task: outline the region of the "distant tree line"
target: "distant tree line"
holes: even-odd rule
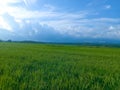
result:
[[[4,41],[0,39],[0,42]]]
[[[6,41],[5,40],[1,40],[0,38],[0,42],[12,42],[12,40],[10,40],[10,39]]]

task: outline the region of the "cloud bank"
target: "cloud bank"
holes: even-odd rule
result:
[[[0,5],[0,39],[4,39],[21,40],[33,40],[37,41],[54,42],[68,42],[66,41],[73,42],[78,42],[82,39],[97,39],[101,38],[108,39],[116,39],[120,40],[120,18],[109,17],[105,17],[99,16],[100,14],[100,12],[96,12],[96,10],[90,9],[92,10],[87,9],[83,10],[78,10],[74,12],[64,11],[60,9],[60,8],[50,4],[46,3],[42,4],[44,5],[39,6],[38,1],[39,0],[5,0],[2,2],[1,0]],[[101,9],[108,10],[109,10],[113,7],[111,5],[104,3],[106,4],[102,5]],[[91,5],[95,5],[96,3],[97,2],[93,2],[86,4],[86,7],[91,7]],[[96,0],[92,0],[94,1]],[[4,10],[3,8],[4,6]]]

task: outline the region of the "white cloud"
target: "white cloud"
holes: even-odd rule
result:
[[[107,9],[111,9],[113,7],[110,5],[105,5],[104,8]]]
[[[63,35],[70,35],[76,37],[96,37],[94,38],[101,37],[109,37],[109,35],[114,36],[116,35],[119,30],[120,32],[119,22],[120,24],[120,18],[85,18],[93,13],[87,11],[73,12],[75,13],[65,12],[59,12],[55,10],[57,8],[51,5],[47,4],[44,5],[44,7],[45,9],[36,10],[32,10],[28,9],[25,7],[20,7],[22,6],[16,7],[18,6],[12,6],[8,4],[13,3],[21,3],[21,1],[20,0],[5,0],[1,3],[0,1],[0,28],[5,29],[11,31],[13,30],[13,25],[9,25],[7,20],[3,20],[5,19],[1,16],[7,13],[14,18],[13,19],[16,21],[17,25],[18,23],[17,29],[22,29],[21,32],[27,32],[26,28],[32,30],[30,29],[31,27],[34,32],[35,30],[35,33],[39,33],[39,29],[40,28],[41,29],[39,26],[38,23],[41,25],[47,25],[52,28],[56,31]],[[22,1],[24,4],[25,2],[26,6],[29,6],[36,3],[38,1],[36,0],[24,0],[24,2]],[[110,9],[111,7],[111,5],[107,5],[106,4],[105,9]],[[30,35],[33,35],[31,30],[31,32],[27,33]],[[41,28],[44,29],[46,29],[47,28]],[[39,27],[39,28],[37,28],[35,27]],[[107,35],[104,34],[108,33],[107,34]],[[37,21],[37,25],[36,23]],[[118,34],[117,36],[119,36]]]
[[[0,15],[5,14],[3,13],[11,12],[15,10],[14,8],[18,8],[16,7],[18,6],[15,7],[11,5],[13,4],[22,3],[24,1],[22,0],[3,0],[1,1],[0,2]],[[18,9],[16,9],[16,10],[17,10]]]
[[[37,2],[37,0],[23,0],[26,6],[29,7]]]
[[[1,2],[0,0],[0,5],[6,5],[15,3],[19,3],[23,0],[2,0]]]
[[[0,29],[6,29],[4,30],[12,31],[12,27],[7,23],[6,23],[4,19],[0,16]]]
[[[109,30],[114,30],[115,29],[112,25],[111,27],[110,25]]]

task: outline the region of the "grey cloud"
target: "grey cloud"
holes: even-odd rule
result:
[[[33,20],[27,20],[29,21],[25,20],[21,20],[22,27],[21,28],[20,23],[16,22],[14,17],[10,16],[9,14],[5,14],[4,17],[5,18],[7,18],[4,20],[9,20],[8,22],[11,26],[14,31],[12,32],[5,30],[0,30],[1,31],[0,33],[4,33],[4,35],[2,36],[0,36],[0,38],[16,40],[34,40],[38,41],[53,42],[57,42],[55,41],[62,42],[67,41],[71,38],[70,37],[69,35],[62,35],[57,31],[53,28],[49,26],[44,24],[45,25],[38,24],[40,23]]]
[[[17,19],[7,13],[3,15],[3,17],[12,28],[13,30],[13,32],[12,32],[5,30],[0,30],[0,34],[1,34],[0,38],[3,39],[21,40],[33,40],[37,41],[52,42],[79,42],[83,40],[87,40],[88,41],[91,39],[107,38],[120,39],[119,34],[120,36],[120,24],[119,26],[118,22],[120,22],[114,19],[87,19],[75,20],[70,20],[52,21],[46,21],[43,23],[40,19],[36,20],[32,19],[20,19],[20,22],[18,22],[14,19]],[[113,23],[118,23],[116,25],[112,24],[114,28],[114,30],[109,31],[109,26],[111,25],[111,21]]]

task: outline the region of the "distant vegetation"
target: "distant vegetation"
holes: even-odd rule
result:
[[[1,42],[0,45],[0,90],[120,90],[120,48],[99,47],[87,46],[72,46],[62,45],[42,44],[22,43],[13,43]]]
[[[12,42],[12,40],[8,39],[10,40],[1,40],[0,38],[0,42]]]
[[[47,42],[35,41],[29,40],[17,41],[13,41],[10,39],[6,40],[0,40],[0,42],[7,42],[20,43],[30,43],[34,44],[32,43],[37,44],[47,44],[60,45],[70,45],[83,46],[89,46],[102,47],[120,47],[120,43],[116,43],[110,42],[112,43],[105,42],[107,43],[103,42],[105,43],[101,42],[97,41],[99,42],[81,42],[83,41],[79,42],[68,42],[70,43],[66,42],[68,43],[64,42]]]

